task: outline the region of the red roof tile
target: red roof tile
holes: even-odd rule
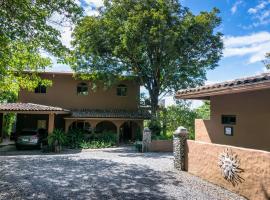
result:
[[[0,111],[52,111],[69,112],[68,110],[58,107],[49,106],[37,104],[29,103],[0,103]]]
[[[265,83],[270,83],[270,73],[264,73],[259,75],[237,79],[231,81],[227,81],[219,83],[208,85],[203,86],[195,88],[190,88],[182,90],[180,90],[176,93],[175,97],[181,99],[181,98],[186,99],[196,99],[197,97],[201,98],[215,95],[220,91],[224,91],[225,94],[227,89],[228,93],[231,92],[231,89],[238,89],[237,92],[241,92],[245,91],[240,89],[243,88],[250,86],[254,86]],[[265,88],[270,88],[270,85],[266,86],[265,84]],[[211,95],[210,92],[216,92]]]

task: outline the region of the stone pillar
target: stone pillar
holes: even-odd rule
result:
[[[53,132],[54,128],[54,123],[55,117],[54,113],[50,113],[49,115],[48,130],[48,134],[51,134]]]
[[[174,162],[174,168],[178,169],[179,170],[185,170],[185,147],[188,134],[188,133],[187,129],[181,126],[177,128],[178,129],[174,132],[173,139],[173,144]]]
[[[146,127],[143,131],[142,146],[142,152],[146,152],[149,151],[149,147],[151,142],[151,133],[150,129]]]

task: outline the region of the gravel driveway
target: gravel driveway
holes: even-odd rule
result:
[[[134,152],[130,147],[108,149],[81,151],[67,151],[60,155],[46,154],[42,154],[37,151],[5,152],[0,152],[0,199],[106,199],[167,199],[171,200],[176,199],[197,199],[201,200],[206,199],[245,199],[237,195],[222,188],[209,183],[191,175],[185,172],[176,172],[173,168],[173,158],[171,153],[149,153],[143,154]]]

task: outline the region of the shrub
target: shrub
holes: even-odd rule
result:
[[[79,148],[81,143],[84,141],[84,132],[82,130],[76,129],[71,129],[73,130],[69,130],[67,134],[67,140],[65,144],[67,146],[71,148]]]
[[[137,126],[135,133],[135,137],[136,141],[142,141],[142,131],[141,133],[142,130],[138,127]]]
[[[60,145],[64,145],[65,144],[67,139],[66,135],[62,130],[58,129],[54,129],[54,131],[50,134],[48,136],[48,144],[51,145],[55,144],[56,143]]]
[[[100,148],[107,148],[113,146],[113,143],[109,142],[99,141],[94,140],[92,141],[83,141],[80,145],[81,148],[84,149]]]
[[[101,141],[114,144],[114,146],[117,142],[117,134],[113,132],[102,132],[104,133],[95,134],[94,136],[94,140]]]
[[[50,147],[50,149],[53,149],[53,151],[58,152],[62,151],[61,150],[62,144],[63,146],[66,142],[67,138],[66,134],[61,130],[59,129],[54,129],[54,131],[50,134],[48,135],[47,140],[48,138],[48,143]]]
[[[154,140],[172,140],[173,136],[173,132],[172,131],[168,131],[164,134],[163,132],[161,135],[152,135],[151,139]]]
[[[134,145],[135,145],[135,147],[138,152],[142,152],[142,142],[140,141],[136,141]]]
[[[105,148],[115,146],[117,143],[117,134],[113,132],[106,132],[94,134],[86,134],[84,131],[76,129],[72,129],[74,130],[70,130],[67,135],[67,139],[66,146],[68,146],[70,148],[81,148],[85,149],[94,148]]]
[[[148,127],[151,131],[153,135],[160,135],[161,131],[161,125],[160,121],[156,120],[151,120],[148,125]]]

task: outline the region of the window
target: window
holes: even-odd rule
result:
[[[84,96],[88,95],[88,88],[87,83],[79,83],[77,87],[77,95],[81,95]]]
[[[234,115],[222,115],[222,120],[221,118],[222,124],[226,124],[235,125],[236,123],[236,116]]]
[[[40,84],[35,88],[35,93],[46,93],[46,87]]]
[[[121,85],[123,84],[117,86],[117,96],[127,96],[127,86],[125,85]]]

